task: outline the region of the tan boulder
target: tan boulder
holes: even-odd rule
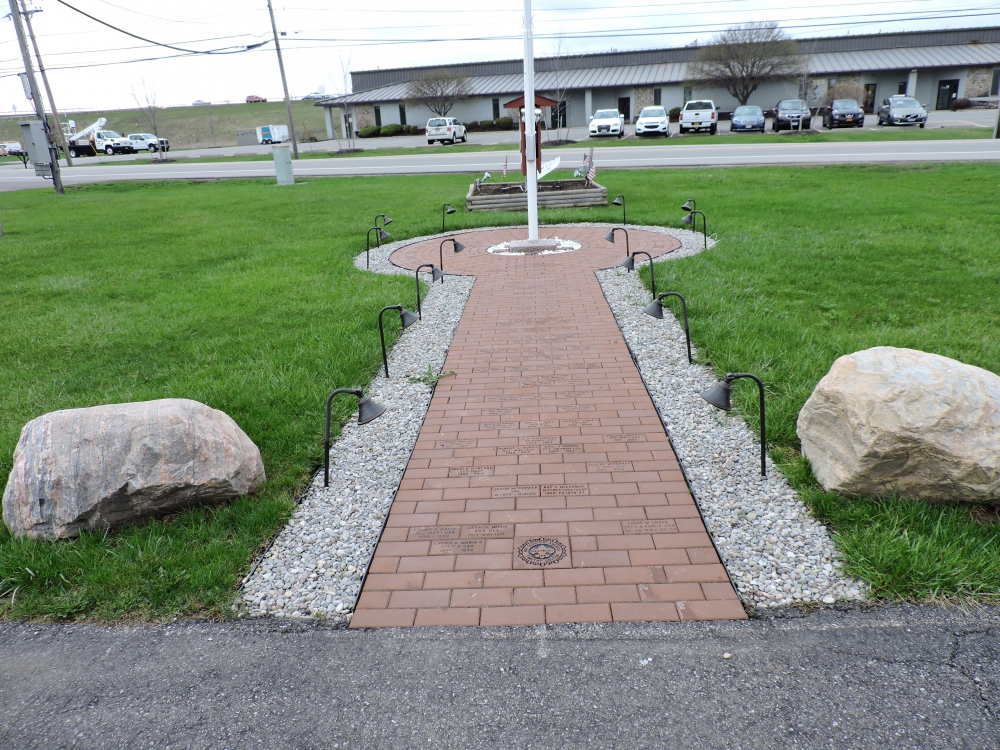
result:
[[[213,504],[254,492],[266,478],[259,450],[229,415],[192,400],[166,399],[57,411],[40,416],[24,426],[15,452],[13,467],[3,498],[3,518],[13,535],[52,539],[78,535],[81,529],[116,528],[199,504]]]
[[[851,496],[885,495],[897,490],[902,497],[947,501],[1000,502],[1000,377],[991,372],[938,355],[903,348],[877,347],[840,357],[818,384],[798,415],[797,428],[803,451],[824,489]]]

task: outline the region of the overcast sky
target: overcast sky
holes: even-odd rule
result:
[[[534,0],[535,56],[586,52],[680,46],[708,40],[730,23],[777,20],[792,37],[802,37],[1000,25],[1000,0],[849,0],[835,4],[820,4],[806,0],[772,0],[763,11],[759,0],[710,0],[672,5],[643,0]],[[331,94],[346,91],[343,68],[356,70],[522,57],[522,0],[465,0],[453,10],[422,9],[448,4],[397,0],[334,3],[323,0],[277,0],[275,11],[291,96],[299,97],[318,90]],[[242,101],[249,93],[280,100],[281,86],[273,43],[256,50],[234,54],[193,55],[144,42],[91,20],[55,0],[33,0],[35,30],[58,105],[64,111],[135,106],[131,92],[154,91],[158,105],[185,105],[197,101]],[[66,0],[70,5],[127,32],[184,50],[228,52],[271,39],[266,0]],[[0,21],[0,112],[24,112],[30,107],[16,74],[23,70],[12,22]]]

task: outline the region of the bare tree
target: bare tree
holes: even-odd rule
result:
[[[166,157],[158,135],[157,118],[156,95],[155,89],[149,89],[143,80],[142,82],[143,90],[141,95],[136,93],[134,89],[131,90],[132,96],[139,110],[149,125],[156,140],[156,151],[159,160],[163,161]]]
[[[468,77],[456,75],[445,72],[432,72],[410,82],[408,86],[407,101],[415,105],[423,105],[439,116],[446,116],[458,102],[469,97],[470,85]]]
[[[860,85],[852,84],[838,84],[828,89],[825,95],[825,103],[831,106],[834,100],[843,99],[852,99],[856,101],[860,104],[863,100],[864,96],[864,90]]]
[[[340,76],[338,80],[334,79],[333,75],[329,75],[330,79],[335,85],[336,91],[334,97],[341,97],[350,94],[352,89],[350,76],[351,56],[347,56],[346,61],[343,55],[339,55]],[[342,113],[341,122],[341,128],[348,149],[353,151],[355,147],[354,125],[355,121],[355,109],[353,105],[339,105]],[[338,127],[334,125],[334,136],[340,151],[344,150],[340,142],[341,138],[337,135]]]
[[[556,133],[556,141],[563,141],[562,129],[566,126],[566,136],[568,140],[568,114],[566,106],[566,100],[568,93],[566,82],[567,77],[564,72],[564,61],[562,53],[562,39],[560,38],[553,55],[555,62],[554,68],[555,80],[554,98],[558,103],[555,109]]]
[[[796,76],[801,71],[796,44],[773,22],[752,22],[731,27],[717,36],[711,44],[701,49],[689,69],[688,77],[691,83],[726,89],[741,105],[746,105],[751,95],[764,83],[771,80],[784,79]]]

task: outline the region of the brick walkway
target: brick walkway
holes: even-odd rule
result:
[[[475,232],[455,235],[468,247],[458,256],[446,245],[445,271],[478,277],[444,366],[457,374],[439,381],[352,620],[352,627],[435,625],[525,625],[567,622],[733,619],[746,617],[702,522],[661,423],[593,271],[616,265],[625,255],[621,235],[616,246],[601,239],[607,229],[562,227],[539,232],[582,243],[580,251],[531,258],[487,254],[488,245],[525,236],[524,229]],[[405,268],[438,261],[439,239],[402,247],[391,259]],[[630,229],[631,248],[658,256],[678,246],[673,238]]]

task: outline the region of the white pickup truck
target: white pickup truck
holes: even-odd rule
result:
[[[691,130],[709,130],[710,134],[716,135],[718,127],[718,114],[713,101],[709,100],[691,100],[686,103],[679,115],[679,133],[683,134]]]

